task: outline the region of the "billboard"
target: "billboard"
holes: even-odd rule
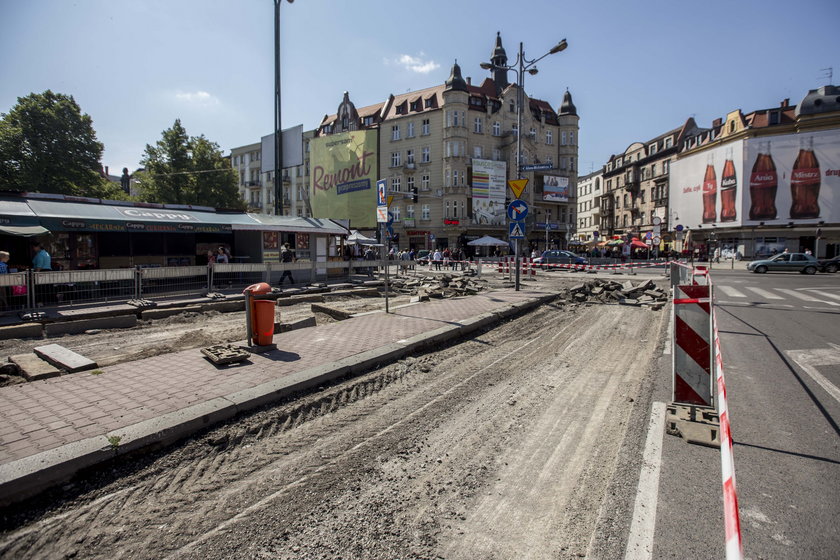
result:
[[[506,221],[505,206],[506,184],[506,162],[480,159],[473,158],[472,163],[473,167],[472,176],[472,190],[473,208],[472,223],[482,225],[505,225]]]
[[[310,199],[313,217],[327,219],[345,219],[350,221],[351,228],[375,228],[377,199],[375,185],[377,178],[377,152],[378,130],[366,130],[340,133],[312,139],[310,145],[311,178]]]
[[[703,225],[722,227],[735,226],[803,224],[840,221],[840,131],[832,130],[755,138],[725,144],[712,150],[678,160],[671,167],[670,197],[672,206],[679,218],[677,222],[692,228]]]
[[[569,178],[555,175],[543,175],[543,200],[551,202],[568,202],[569,198]]]
[[[281,131],[281,137],[283,152],[282,156],[283,160],[283,168],[293,167],[303,165],[303,125],[297,125],[297,126],[287,129]],[[274,134],[261,137],[261,173],[273,172],[275,163],[275,138]]]

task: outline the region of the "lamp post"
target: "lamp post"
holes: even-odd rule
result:
[[[526,71],[533,76],[539,72],[535,66],[537,62],[548,56],[565,50],[568,45],[566,39],[563,39],[548,52],[533,60],[529,60],[525,58],[522,41],[520,43],[516,61],[513,65],[498,65],[491,63],[480,63],[482,69],[513,71],[517,74],[517,135],[515,160],[516,164],[516,178],[520,179],[522,175],[521,168],[522,109],[524,90],[524,75]],[[514,244],[516,273],[515,278],[515,290],[520,291],[520,260],[518,239],[514,239]]]
[[[281,95],[280,54],[280,5],[283,0],[274,0],[274,45],[275,67],[274,124],[275,160],[274,171],[275,215],[282,215],[283,211],[282,194],[282,159],[283,155],[282,144],[281,119]],[[287,0],[290,4],[295,0]]]

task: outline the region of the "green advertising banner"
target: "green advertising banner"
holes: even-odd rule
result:
[[[377,152],[378,130],[367,130],[341,133],[315,138],[310,143],[312,178],[310,197],[313,217],[325,219],[348,219],[352,228],[376,228],[376,206]]]

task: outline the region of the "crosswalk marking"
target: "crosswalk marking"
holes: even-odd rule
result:
[[[752,291],[761,296],[767,299],[778,300],[783,300],[784,298],[766,290],[759,288],[751,287],[747,287],[747,289]]]
[[[809,291],[813,292],[813,293],[822,297],[826,297],[840,300],[840,295],[821,291],[813,289],[809,289]]]
[[[741,291],[733,287],[725,285],[719,285],[718,288],[722,291],[728,296],[733,297],[747,297]]]
[[[840,306],[838,303],[830,301],[826,301],[818,299],[792,289],[776,288],[779,292],[785,293],[802,300],[809,302],[816,302],[830,304],[828,305]]]

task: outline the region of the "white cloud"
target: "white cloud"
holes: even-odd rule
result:
[[[441,65],[431,60],[424,60],[425,56],[422,52],[417,57],[406,54],[402,54],[392,63],[402,66],[406,69],[413,72],[423,74],[427,74],[439,68]]]
[[[175,96],[176,100],[193,105],[207,107],[219,105],[220,103],[219,99],[205,91],[185,92],[180,90],[175,92]]]

